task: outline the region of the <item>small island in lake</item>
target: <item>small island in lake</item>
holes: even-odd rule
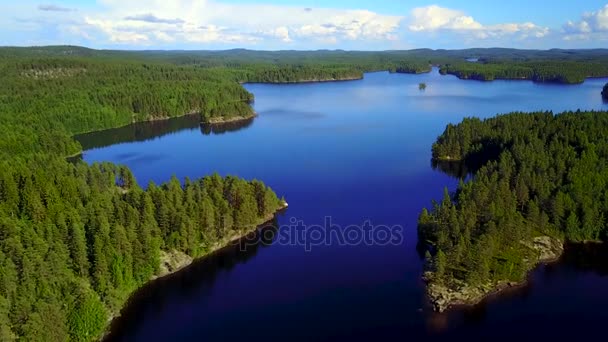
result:
[[[603,98],[607,100],[608,100],[608,82],[603,88],[602,93],[601,93]]]
[[[460,184],[454,194],[445,193],[442,201],[434,204],[431,210],[423,209],[419,219],[419,243],[426,252],[426,271],[423,277],[427,283],[427,293],[436,311],[443,311],[453,305],[476,304],[488,295],[509,287],[525,284],[528,271],[540,263],[557,260],[561,256],[564,242],[579,243],[605,240],[608,233],[606,222],[608,197],[604,186],[608,169],[608,150],[601,146],[608,146],[608,112],[567,112],[555,116],[549,112],[534,113],[514,113],[484,120],[467,118],[457,125],[449,125],[433,146],[433,157],[438,160],[458,160],[473,166],[474,179]],[[584,134],[585,139],[576,138]]]
[[[426,83],[422,82],[424,83],[419,83],[419,87],[418,85],[419,90],[424,91],[427,87]]]

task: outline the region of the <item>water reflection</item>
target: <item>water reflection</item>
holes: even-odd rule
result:
[[[606,262],[608,259],[608,244],[604,243],[589,243],[585,244],[575,244],[566,246],[566,252],[562,259],[562,263],[566,266],[581,271],[590,272],[602,276],[608,276],[608,263]]]
[[[124,143],[139,142],[158,139],[164,136],[186,130],[190,130],[199,128],[203,135],[212,135],[223,134],[229,132],[235,132],[249,127],[253,124],[254,118],[232,122],[212,124],[205,124],[200,122],[200,115],[194,114],[171,119],[146,122],[140,122],[117,128],[94,132],[77,135],[74,137],[82,146],[84,151],[96,148],[101,148],[117,144]],[[82,156],[75,157],[80,160]]]
[[[84,150],[109,146],[116,144],[128,142],[137,142],[160,138],[160,137],[187,129],[197,128],[200,123],[200,115],[194,114],[171,119],[145,122],[140,122],[117,128],[77,135],[74,137],[82,146]]]
[[[222,272],[228,271],[238,264],[244,263],[255,256],[260,249],[271,245],[276,237],[279,225],[276,217],[272,221],[268,222],[255,231],[211,254],[194,262],[189,266],[173,274],[151,281],[133,294],[126,305],[121,311],[120,315],[112,322],[109,335],[103,341],[130,341],[130,333],[134,332],[148,317],[139,313],[163,312],[173,302],[195,297],[197,294],[209,292],[213,285],[217,276]]]
[[[431,166],[433,170],[437,170],[454,178],[459,179],[463,179],[470,175],[472,172],[463,161],[446,161],[431,159]]]
[[[249,127],[253,124],[254,118],[242,120],[231,122],[211,124],[204,124],[204,123],[200,125],[200,129],[202,134],[207,135],[213,134],[214,135],[220,134],[224,134],[228,132],[235,132]]]

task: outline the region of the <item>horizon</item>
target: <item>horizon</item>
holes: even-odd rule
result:
[[[223,52],[241,50],[239,51],[262,52],[364,52],[404,52],[421,50],[440,51],[456,51],[479,50],[500,50],[531,51],[547,52],[556,50],[567,51],[608,51],[608,47],[604,48],[600,47],[590,48],[561,48],[557,47],[549,48],[520,48],[495,46],[491,47],[476,47],[454,48],[433,48],[423,47],[407,49],[364,50],[350,49],[331,49],[325,48],[313,49],[278,49],[274,50],[268,49],[256,49],[243,47],[239,47],[220,49],[178,49],[180,48],[172,49],[158,49],[152,48],[148,49],[106,48],[97,48],[81,45],[58,44],[56,45],[31,45],[27,46],[9,45],[0,45],[0,49],[9,48],[27,49],[34,48],[52,48],[69,47],[82,48],[97,51],[141,52],[155,52],[159,51],[164,52]]]
[[[43,1],[24,0],[16,4],[0,4],[0,45],[15,47],[61,45],[84,46],[94,49],[140,51],[158,50],[189,51],[196,50],[221,51],[239,48],[261,51],[298,51],[331,50],[358,51],[399,51],[425,48],[447,50],[456,50],[474,48],[510,48],[539,50],[560,49],[594,49],[608,46],[608,3],[604,0],[587,0],[583,2],[554,3],[544,0],[534,2],[515,0],[508,3],[481,4],[471,0],[465,1],[442,0],[434,1],[414,0],[403,3],[379,0],[331,1],[309,0],[295,2],[284,0],[177,0],[168,2],[159,0],[79,0]]]

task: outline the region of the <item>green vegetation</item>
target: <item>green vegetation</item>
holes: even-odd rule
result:
[[[220,178],[217,174],[194,181],[186,179],[183,185],[175,178],[160,186],[150,184],[145,191],[139,187],[128,169],[110,164],[72,164],[58,158],[39,156],[26,161],[14,159],[0,163],[0,303],[0,339],[6,341],[17,337],[26,341],[88,341],[98,337],[107,324],[109,316],[118,312],[130,293],[149,280],[158,272],[160,250],[179,251],[194,257],[204,255],[216,242],[240,235],[269,219],[281,205],[274,192],[258,181],[249,182],[233,177]]]
[[[494,79],[513,74],[541,81],[579,82],[584,76],[607,76],[607,50],[584,50],[524,51],[503,49],[429,50],[370,52],[325,51],[305,52],[290,51],[270,52],[241,50],[219,51],[126,51],[96,50],[71,46],[20,48],[0,47],[0,130],[4,133],[0,143],[0,340],[89,340],[97,338],[130,293],[158,273],[161,251],[179,251],[194,257],[204,255],[211,247],[268,219],[282,205],[273,192],[260,182],[216,175],[182,183],[173,177],[168,183],[140,188],[127,168],[110,164],[67,163],[65,157],[79,153],[83,148],[72,136],[135,123],[176,117],[191,113],[199,114],[197,121],[219,121],[252,116],[252,96],[238,82],[292,82],[355,79],[370,71],[417,73],[430,71],[430,65],[441,65],[444,73],[464,72],[461,65],[468,56],[480,56],[480,62],[465,64],[481,77]],[[518,273],[517,262],[526,254],[515,242],[538,231],[562,234],[573,240],[604,238],[603,216],[606,206],[603,178],[598,178],[606,160],[605,123],[600,114],[565,114],[555,119],[546,113],[518,119],[495,119],[501,126],[490,129],[492,122],[468,121],[447,131],[433,150],[437,157],[472,160],[475,155],[490,160],[493,152],[501,155],[479,170],[473,182],[461,185],[454,205],[449,198],[421,218],[421,230],[439,249],[435,264],[443,277],[511,277]],[[239,129],[241,123],[217,129],[202,128],[207,134]],[[182,124],[168,122],[156,128],[167,132]],[[458,231],[447,235],[447,226]]]
[[[3,77],[3,85],[0,89],[0,128],[5,134],[0,143],[0,157],[4,158],[36,152],[70,155],[78,152],[81,148],[69,137],[74,134],[127,125],[134,122],[155,120],[183,115],[187,113],[201,113],[203,121],[214,117],[253,116],[250,104],[254,97],[230,78],[229,72],[163,64],[139,63],[135,61],[117,62],[113,60],[84,59],[71,57],[57,58],[46,57],[38,59],[6,59],[0,61],[0,67]]]
[[[426,83],[419,83],[419,90],[424,91],[427,87]]]
[[[433,273],[432,282],[448,286],[465,283],[473,286],[504,281],[520,281],[537,259],[534,249],[530,247],[532,238],[543,235],[574,242],[593,240],[606,240],[608,231],[608,112],[568,112],[557,115],[546,113],[515,113],[484,120],[469,117],[456,126],[449,125],[433,146],[433,158],[460,160],[474,169],[474,178],[468,182],[461,182],[453,197],[446,191],[442,202],[434,204],[431,211],[423,210],[419,219],[419,235],[421,242],[431,247],[427,265]]]
[[[572,84],[581,83],[588,77],[608,76],[608,65],[604,62],[588,62],[544,61],[542,62],[527,62],[469,63],[447,64],[442,66],[440,70],[441,74],[451,74],[463,79],[472,79],[476,80],[489,81],[497,79],[515,79],[532,80],[536,82],[550,82]]]
[[[273,191],[258,181],[249,182],[233,177],[223,178],[215,175],[194,181],[187,180],[182,184],[175,178],[160,186],[151,183],[146,190],[139,188],[128,168],[107,164],[68,163],[64,158],[81,150],[73,135],[138,122],[180,116],[190,112],[200,113],[202,119],[252,115],[252,96],[233,79],[235,74],[228,70],[173,65],[165,62],[93,56],[51,56],[44,47],[45,53],[0,58],[3,86],[0,90],[0,128],[4,134],[0,144],[0,340],[49,341],[88,341],[99,338],[111,316],[118,312],[129,295],[159,272],[161,251],[180,252],[193,257],[201,256],[228,239],[242,234],[269,219],[282,205]]]

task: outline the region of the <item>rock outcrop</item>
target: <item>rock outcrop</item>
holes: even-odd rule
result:
[[[427,283],[427,294],[432,305],[435,311],[442,312],[452,306],[461,305],[473,305],[478,303],[488,296],[509,288],[520,286],[525,282],[521,283],[505,281],[495,282],[489,282],[485,284],[473,286],[453,278],[449,286],[432,281],[433,272],[426,272],[424,278]],[[531,269],[540,263],[551,262],[559,259],[563,252],[563,242],[555,238],[547,236],[535,237],[531,242],[523,242],[521,243],[537,251],[538,255],[537,260],[526,260],[528,265],[528,269]]]
[[[169,251],[160,251],[160,260],[159,273],[154,277],[162,277],[169,274],[173,273],[191,264],[193,260],[193,258],[186,254],[182,252],[174,250]]]

